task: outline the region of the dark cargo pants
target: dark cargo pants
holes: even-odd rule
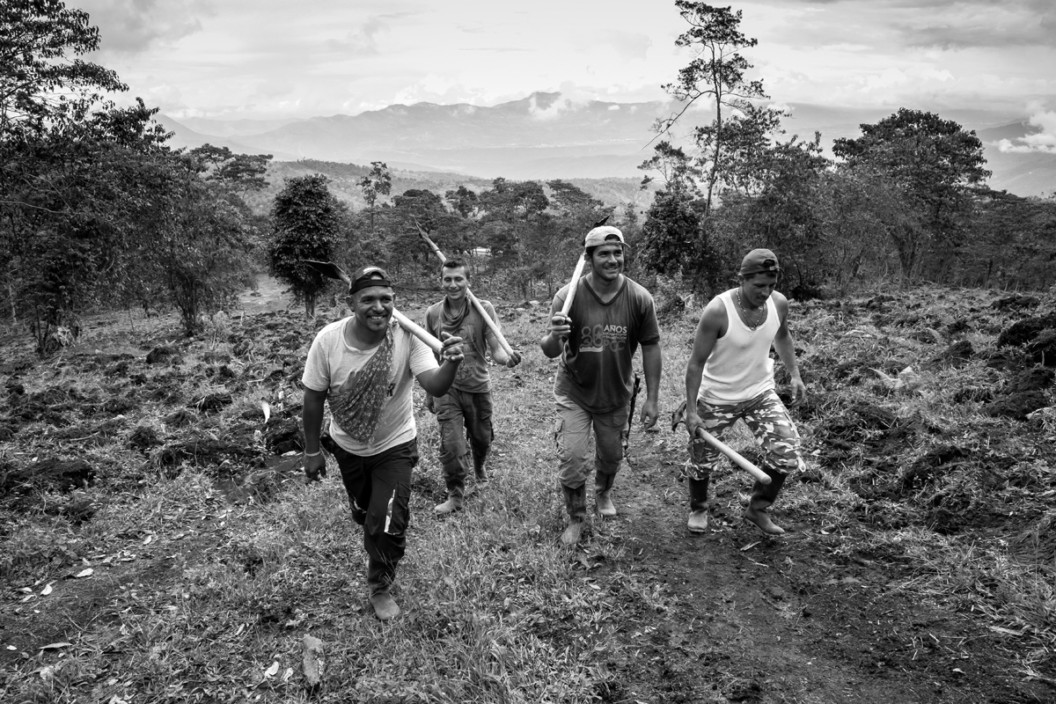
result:
[[[493,440],[492,411],[492,401],[490,392],[471,393],[452,388],[443,396],[435,398],[434,405],[439,426],[440,442],[440,460],[447,489],[450,495],[464,496],[466,478],[468,474],[470,456],[476,473],[482,471]],[[467,434],[471,453],[467,452]]]
[[[357,456],[335,445],[333,453],[340,469],[354,520],[363,527],[363,544],[368,556],[367,581],[372,594],[387,590],[395,578],[396,567],[405,552],[406,542],[405,532],[409,522],[409,501],[413,468],[418,462],[417,439],[371,456]]]

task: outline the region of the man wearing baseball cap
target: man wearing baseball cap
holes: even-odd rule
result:
[[[592,228],[584,240],[585,273],[572,292],[568,285],[559,290],[552,302],[550,331],[540,340],[541,349],[548,358],[560,357],[554,389],[559,422],[555,432],[559,461],[559,478],[570,522],[560,538],[565,545],[574,546],[580,541],[586,518],[586,483],[593,471],[597,514],[604,516],[616,516],[611,490],[623,455],[623,438],[629,427],[634,353],[640,344],[648,397],[640,413],[645,428],[653,427],[657,418],[661,362],[660,335],[652,295],[643,287],[624,275],[626,243],[620,230],[610,225]],[[566,315],[561,312],[569,295],[573,301]],[[591,463],[590,440],[594,436],[594,457]]]
[[[704,310],[696,330],[694,345],[686,370],[686,424],[690,437],[690,467],[688,471],[690,510],[687,529],[694,533],[704,533],[708,527],[707,493],[711,471],[718,465],[721,454],[696,435],[701,428],[718,437],[739,419],[744,421],[765,454],[761,468],[771,479],[770,485],[756,482],[744,517],[770,536],[785,533],[770,517],[767,509],[774,503],[788,474],[802,467],[799,433],[776,392],[770,350],[773,346],[791,378],[793,403],[805,398],[806,390],[798,368],[788,324],[788,300],[775,289],[780,270],[776,255],[768,249],[753,249],[742,259],[738,286],[715,297]]]
[[[397,616],[400,610],[391,593],[397,565],[405,553],[412,471],[418,460],[416,425],[413,410],[413,383],[415,379],[427,393],[441,397],[451,386],[463,357],[460,337],[446,335],[438,364],[430,347],[393,321],[395,295],[389,276],[379,267],[364,267],[350,277],[334,264],[309,262],[326,275],[349,283],[348,297],[353,315],[325,326],[311,343],[301,380],[304,388],[303,421],[305,441],[304,470],[310,482],[326,476],[326,460],[320,446],[325,401],[332,415],[326,449],[333,454],[341,474],[355,522],[363,527],[363,544],[368,557],[367,575],[368,599],[377,617],[384,622]]]

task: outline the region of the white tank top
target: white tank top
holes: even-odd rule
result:
[[[728,321],[726,334],[718,339],[704,367],[698,398],[708,404],[729,405],[749,400],[774,387],[773,369],[774,363],[768,354],[780,326],[777,309],[772,296],[766,302],[767,317],[763,324],[754,330],[747,327],[741,319],[730,290],[719,295],[725,307]]]

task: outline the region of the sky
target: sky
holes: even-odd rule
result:
[[[482,0],[67,0],[67,6],[86,10],[101,33],[101,50],[87,58],[115,70],[134,95],[174,118],[278,119],[358,113],[398,103],[432,102],[489,105],[523,98],[536,91],[559,91],[569,100],[649,101],[667,98],[660,85],[671,82],[694,55],[674,42],[688,27],[671,0],[534,0],[516,3]],[[742,52],[777,104],[812,103],[831,107],[990,110],[1002,116],[1028,117],[1040,131],[1034,142],[1008,146],[1056,151],[1056,3],[1051,0],[751,0],[728,3],[743,13],[740,29],[759,44]]]

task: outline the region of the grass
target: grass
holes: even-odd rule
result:
[[[97,469],[97,483],[70,493],[39,487],[5,496],[0,531],[0,581],[5,587],[6,627],[29,628],[32,638],[8,631],[0,697],[18,702],[137,701],[577,702],[618,700],[618,679],[600,656],[649,636],[656,616],[677,608],[663,583],[626,567],[628,542],[599,536],[591,554],[569,552],[555,542],[564,518],[555,482],[550,385],[553,365],[532,345],[541,327],[538,314],[505,312],[508,337],[526,356],[518,370],[496,370],[497,443],[491,464],[495,480],[457,517],[437,518],[431,508],[442,499],[435,419],[419,412],[421,462],[412,499],[412,525],[396,593],[406,613],[390,625],[372,620],[365,598],[365,558],[335,466],[324,483],[304,486],[296,470],[273,479],[273,493],[231,504],[218,484],[225,476],[243,480],[249,470],[226,458],[183,458],[173,467],[162,463],[165,447],[191,439],[239,442],[263,455],[274,423],[297,416],[298,394],[291,374],[268,377],[272,369],[287,370],[303,355],[314,327],[294,322],[300,346],[280,350],[256,327],[249,356],[235,355],[229,338],[241,329],[238,315],[215,321],[207,336],[183,346],[183,362],[152,369],[141,363],[147,350],[123,338],[114,347],[137,350],[134,365],[147,381],[106,378],[107,362],[87,371],[83,358],[57,357],[19,375],[27,396],[46,394],[66,426],[32,419],[0,447],[0,474],[32,466],[35,457],[83,457]],[[1056,482],[1050,461],[1053,439],[1042,426],[986,417],[979,402],[955,402],[958,389],[998,386],[1002,374],[979,360],[957,367],[925,364],[942,345],[902,333],[916,330],[816,304],[794,307],[794,331],[812,399],[799,413],[811,474],[783,497],[782,511],[816,527],[827,558],[888,564],[898,578],[887,588],[982,619],[1029,680],[1052,681],[1056,643],[1056,556],[1048,529],[1056,519],[1050,505]],[[694,317],[666,322],[661,426],[680,399]],[[965,448],[966,460],[938,466],[921,488],[897,492],[901,474],[941,444]],[[325,642],[325,686],[319,692],[306,691],[300,672],[306,633]],[[880,408],[915,424],[899,441],[857,412]],[[896,374],[908,365],[920,370],[920,385],[911,391],[891,391],[870,368]],[[96,408],[122,395],[138,398],[137,409],[113,420]],[[833,460],[830,431],[839,421],[855,432],[842,459]],[[164,443],[140,453],[128,441],[141,425],[155,429]],[[211,415],[192,408],[196,399],[231,392],[234,402]],[[949,533],[934,530],[935,499],[959,521]],[[226,358],[238,375],[227,385],[206,374]],[[92,505],[91,520],[76,523],[69,508],[78,501]],[[717,493],[744,492],[744,481],[716,478]],[[993,335],[975,332],[970,339],[977,350],[993,349]],[[680,457],[682,438],[663,431],[672,457]],[[735,427],[730,443],[750,451],[748,433]],[[995,314],[983,314],[979,327],[1001,329]],[[165,337],[143,323],[138,334],[145,340]],[[82,346],[106,349],[105,332]],[[960,313],[949,298],[940,301],[947,316]],[[931,291],[910,294],[909,303],[928,301]],[[69,577],[88,566],[96,571],[89,579]],[[976,306],[987,297],[972,294],[963,307]],[[269,403],[272,421],[265,425],[261,402]],[[191,423],[174,423],[181,408]]]

